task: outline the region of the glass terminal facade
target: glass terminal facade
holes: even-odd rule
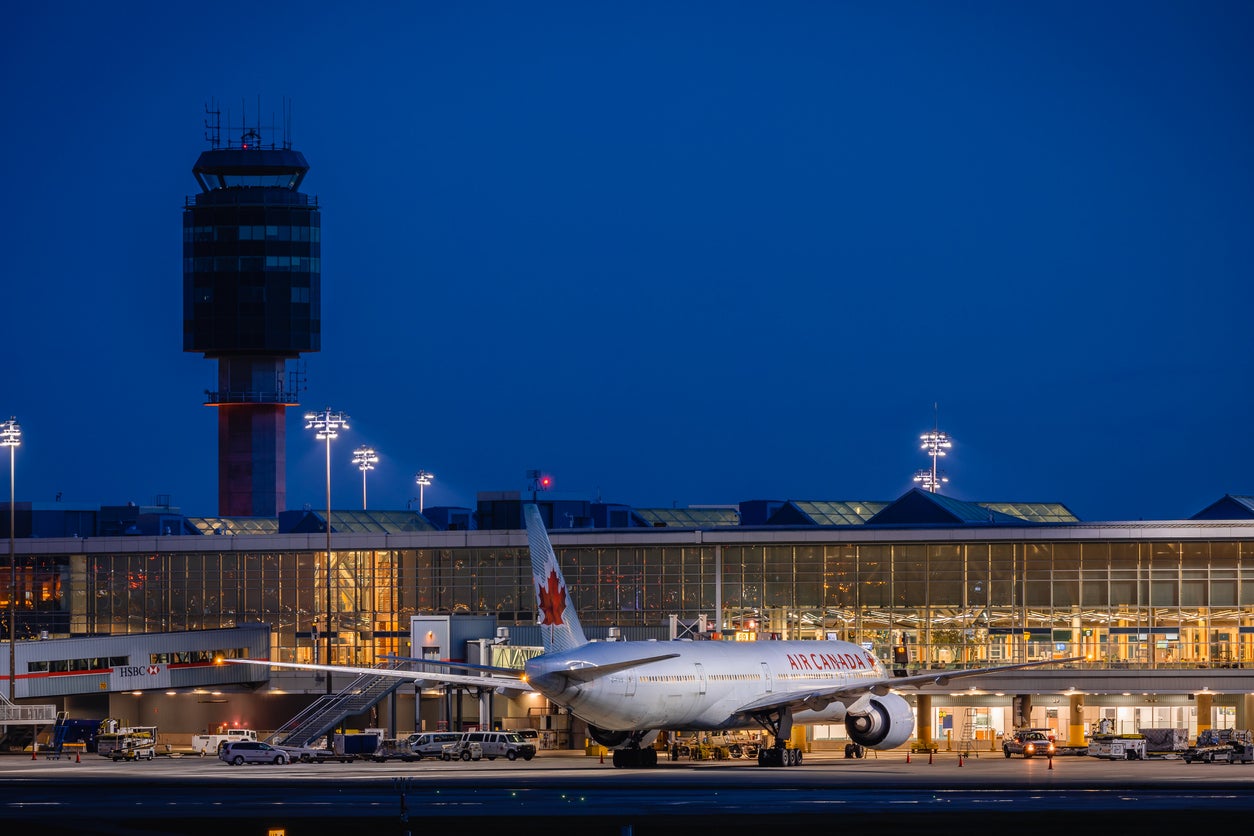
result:
[[[721,601],[723,639],[838,638],[866,644],[887,661],[895,644],[905,642],[913,664],[940,667],[1083,656],[1099,667],[1233,667],[1254,664],[1254,523],[1119,524],[1106,531],[1098,524],[1049,528],[1047,536],[1008,541],[996,530],[759,532],[734,530],[553,533],[554,543],[585,626],[658,626],[671,615],[713,618]],[[44,579],[25,601],[68,612],[73,634],[123,634],[228,627],[258,621],[271,624],[274,659],[313,661],[319,632],[326,629],[324,561],[315,537],[294,549],[283,534],[231,538],[218,549],[218,538],[157,538],[169,550],[115,549],[39,557]],[[455,613],[495,615],[502,627],[535,623],[526,539],[521,532],[431,532],[402,535],[354,535],[354,543],[377,537],[382,548],[333,549],[335,663],[362,664],[401,650],[411,615]],[[34,540],[21,544],[43,550],[53,542]]]

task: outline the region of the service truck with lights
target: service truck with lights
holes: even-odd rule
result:
[[[227,743],[239,741],[258,741],[257,733],[252,729],[232,728],[218,734],[201,734],[192,736],[191,745],[193,752],[202,756],[207,754],[216,756],[221,746]]]

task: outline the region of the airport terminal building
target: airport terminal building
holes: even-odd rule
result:
[[[187,517],[161,496],[150,506],[73,507],[68,503],[0,503],[0,535],[14,543],[13,583],[3,583],[4,638],[18,641],[0,656],[0,669],[18,701],[54,699],[114,716],[136,712],[196,731],[227,719],[224,703],[264,724],[324,691],[325,679],[244,666],[211,670],[210,657],[224,652],[281,661],[373,665],[392,655],[462,660],[470,653],[460,631],[414,633],[415,617],[490,619],[493,653],[516,662],[537,621],[521,505],[532,500],[542,509],[583,625],[606,636],[754,641],[836,638],[858,643],[890,664],[929,669],[1080,657],[1067,668],[979,682],[983,691],[926,689],[912,694],[922,734],[986,735],[1031,723],[1070,732],[1108,719],[1121,729],[1254,725],[1254,498],[1229,495],[1185,520],[1152,522],[1083,522],[1058,503],[968,502],[917,489],[891,501],[747,501],[731,506],[649,509],[554,494],[537,481],[528,492],[480,493],[476,508],[316,513],[286,508],[286,410],[296,405],[302,374],[291,362],[322,348],[322,216],[325,206],[302,190],[310,164],[292,144],[289,111],[280,130],[225,119],[215,105],[206,107],[206,149],[191,168],[199,190],[182,206],[183,348],[214,362],[216,382],[204,402],[217,410],[219,517]],[[411,690],[397,723],[461,723],[450,697],[425,701]],[[501,704],[495,710],[523,720],[544,713],[544,707]],[[333,434],[342,414],[311,414],[309,428]],[[934,467],[948,442],[939,430],[923,437]],[[166,698],[189,704],[172,712]]]
[[[715,640],[840,639],[862,644],[886,662],[935,669],[1083,657],[1066,668],[980,682],[980,690],[929,689],[917,694],[922,734],[984,738],[1025,723],[1067,730],[1109,719],[1120,728],[1254,726],[1254,500],[1227,496],[1187,521],[1084,523],[1056,504],[970,503],[915,489],[892,502],[754,502],[732,507],[649,510],[539,494],[537,499],[585,626],[618,629],[624,637],[667,638],[666,627],[677,622]],[[172,508],[132,508],[129,522],[100,509],[91,536],[45,536],[58,525],[85,525],[83,517],[55,522],[45,509],[18,505],[18,640],[131,636],[269,625],[269,659],[323,662],[329,644],[334,664],[371,665],[391,655],[465,659],[466,647],[414,646],[410,618],[425,615],[483,615],[523,637],[536,620],[526,537],[516,515],[529,494],[481,494],[479,509],[442,528],[411,512],[348,512],[332,514],[329,563],[324,520],[308,510],[279,519],[185,518]],[[415,724],[458,721],[460,717],[439,701],[412,709]],[[319,693],[323,680],[287,673],[280,678],[284,695]],[[17,668],[17,698],[33,695],[32,683],[53,672]],[[268,690],[261,673],[239,691],[256,700]],[[498,713],[536,714],[535,707],[498,706]],[[98,537],[102,518],[119,531]]]

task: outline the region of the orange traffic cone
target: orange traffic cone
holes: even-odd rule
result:
[[[604,755],[605,751],[604,747],[600,747],[600,763],[604,765]]]
[[[963,757],[961,751],[958,756],[958,766],[961,767],[963,766]]]
[[[908,765],[911,761],[911,754],[909,750],[908,749],[906,758],[906,762]]]
[[[76,758],[75,762],[77,763],[81,763],[80,753],[76,750]]]
[[[933,762],[933,754],[932,750],[929,749],[929,757],[928,762],[930,766]]]

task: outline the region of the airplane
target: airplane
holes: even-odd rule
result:
[[[953,680],[1074,661],[1065,659],[907,675],[890,675],[883,662],[863,647],[844,641],[791,640],[755,642],[691,641],[624,641],[590,642],[585,636],[537,505],[526,504],[524,510],[544,653],[526,661],[523,672],[495,669],[476,675],[241,659],[223,660],[231,663],[370,674],[493,688],[504,693],[535,691],[587,723],[591,739],[612,750],[615,767],[653,767],[658,753],[650,745],[662,730],[713,731],[761,727],[771,735],[773,744],[759,749],[758,765],[771,767],[800,765],[803,753],[789,744],[794,724],[843,723],[852,742],[869,749],[894,749],[909,740],[914,730],[913,710],[898,689],[934,684],[944,686]]]

